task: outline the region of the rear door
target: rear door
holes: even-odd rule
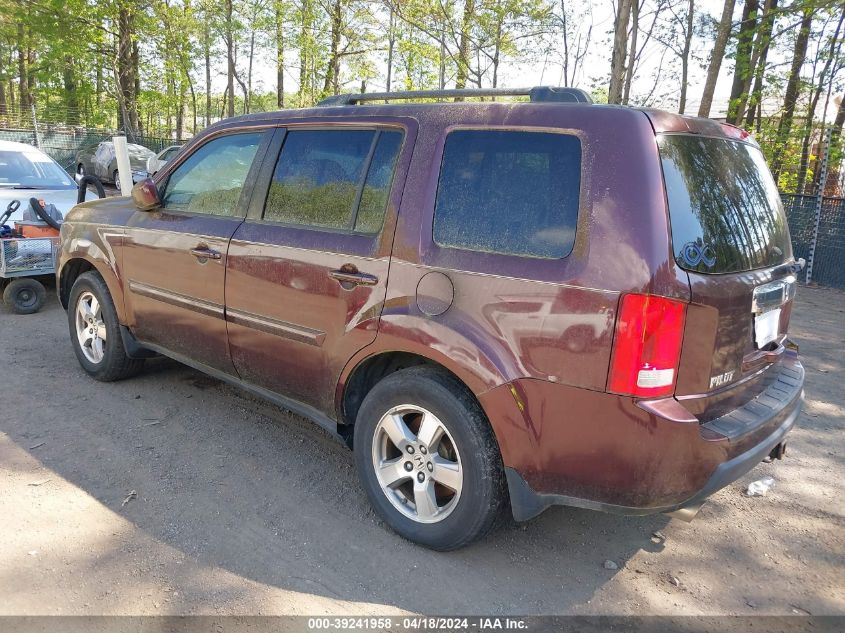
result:
[[[125,292],[133,332],[140,341],[163,348],[171,353],[230,374],[234,372],[228,348],[224,306],[224,284],[229,240],[243,221],[255,171],[273,131],[255,130],[216,136],[196,148],[179,164],[160,188],[163,208],[150,212],[137,211],[126,226],[123,257]]]
[[[332,414],[335,387],[341,370],[355,353],[374,340],[385,296],[395,218],[404,178],[395,170],[403,143],[409,148],[407,129],[395,126],[351,127],[347,126],[297,127],[278,131],[264,169],[246,221],[239,227],[232,240],[227,264],[226,305],[230,347],[236,369],[241,379]]]
[[[671,223],[673,250],[677,264],[689,274],[691,294],[676,394],[680,396],[710,393],[730,394],[728,398],[701,399],[696,412],[705,420],[754,397],[766,387],[761,377],[782,355],[795,288],[790,237],[779,194],[759,148],[752,142],[687,134],[663,134],[658,136]]]

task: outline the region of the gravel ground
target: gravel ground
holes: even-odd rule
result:
[[[508,524],[477,545],[448,555],[424,550],[396,537],[373,514],[356,479],[351,454],[312,424],[169,360],[156,359],[140,377],[122,383],[98,384],[82,374],[69,345],[65,315],[54,298],[37,315],[17,316],[0,309],[0,365],[3,371],[0,413],[0,614],[353,614],[401,612],[503,614],[845,614],[845,511],[843,350],[845,346],[845,292],[801,288],[791,328],[807,366],[806,405],[783,462],[758,466],[748,476],[715,495],[691,524],[661,516],[626,519],[579,509],[554,508],[527,525]],[[742,492],[750,481],[769,475],[777,481],[767,497],[747,498]]]

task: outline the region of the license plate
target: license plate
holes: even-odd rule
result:
[[[779,332],[779,326],[781,309],[777,308],[755,316],[755,339],[758,349],[761,349],[768,344],[777,339]]]

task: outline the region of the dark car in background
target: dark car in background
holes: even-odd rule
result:
[[[57,289],[68,314],[71,343],[84,370],[98,381],[118,380],[136,374],[149,354],[164,354],[311,418],[352,447],[360,480],[378,514],[401,535],[434,549],[455,549],[486,533],[506,506],[517,520],[527,520],[554,503],[632,515],[662,512],[692,515],[705,498],[766,459],[780,457],[802,404],[804,371],[787,333],[800,263],[794,261],[779,195],[758,146],[743,130],[709,120],[629,107],[593,105],[581,90],[534,89],[527,103],[484,102],[359,105],[366,100],[402,99],[402,94],[340,96],[318,108],[249,115],[214,124],[196,137],[152,179],[136,185],[132,197],[91,201],[75,207],[63,225]],[[467,97],[467,92],[440,91],[428,97]]]
[[[85,147],[79,150],[76,156],[76,172],[78,176],[89,174],[97,177],[104,182],[116,185],[119,189],[118,170],[113,141],[103,141],[97,144]],[[137,182],[147,176],[147,163],[148,159],[155,156],[154,152],[142,145],[127,143],[130,165],[132,170],[133,182]]]

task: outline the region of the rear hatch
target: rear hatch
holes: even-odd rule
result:
[[[785,352],[786,335],[796,286],[789,231],[778,191],[759,148],[750,140],[668,132],[657,136],[663,169],[671,226],[675,262],[690,275],[691,303],[687,312],[682,350],[675,393],[703,423],[757,398],[773,381]]]

